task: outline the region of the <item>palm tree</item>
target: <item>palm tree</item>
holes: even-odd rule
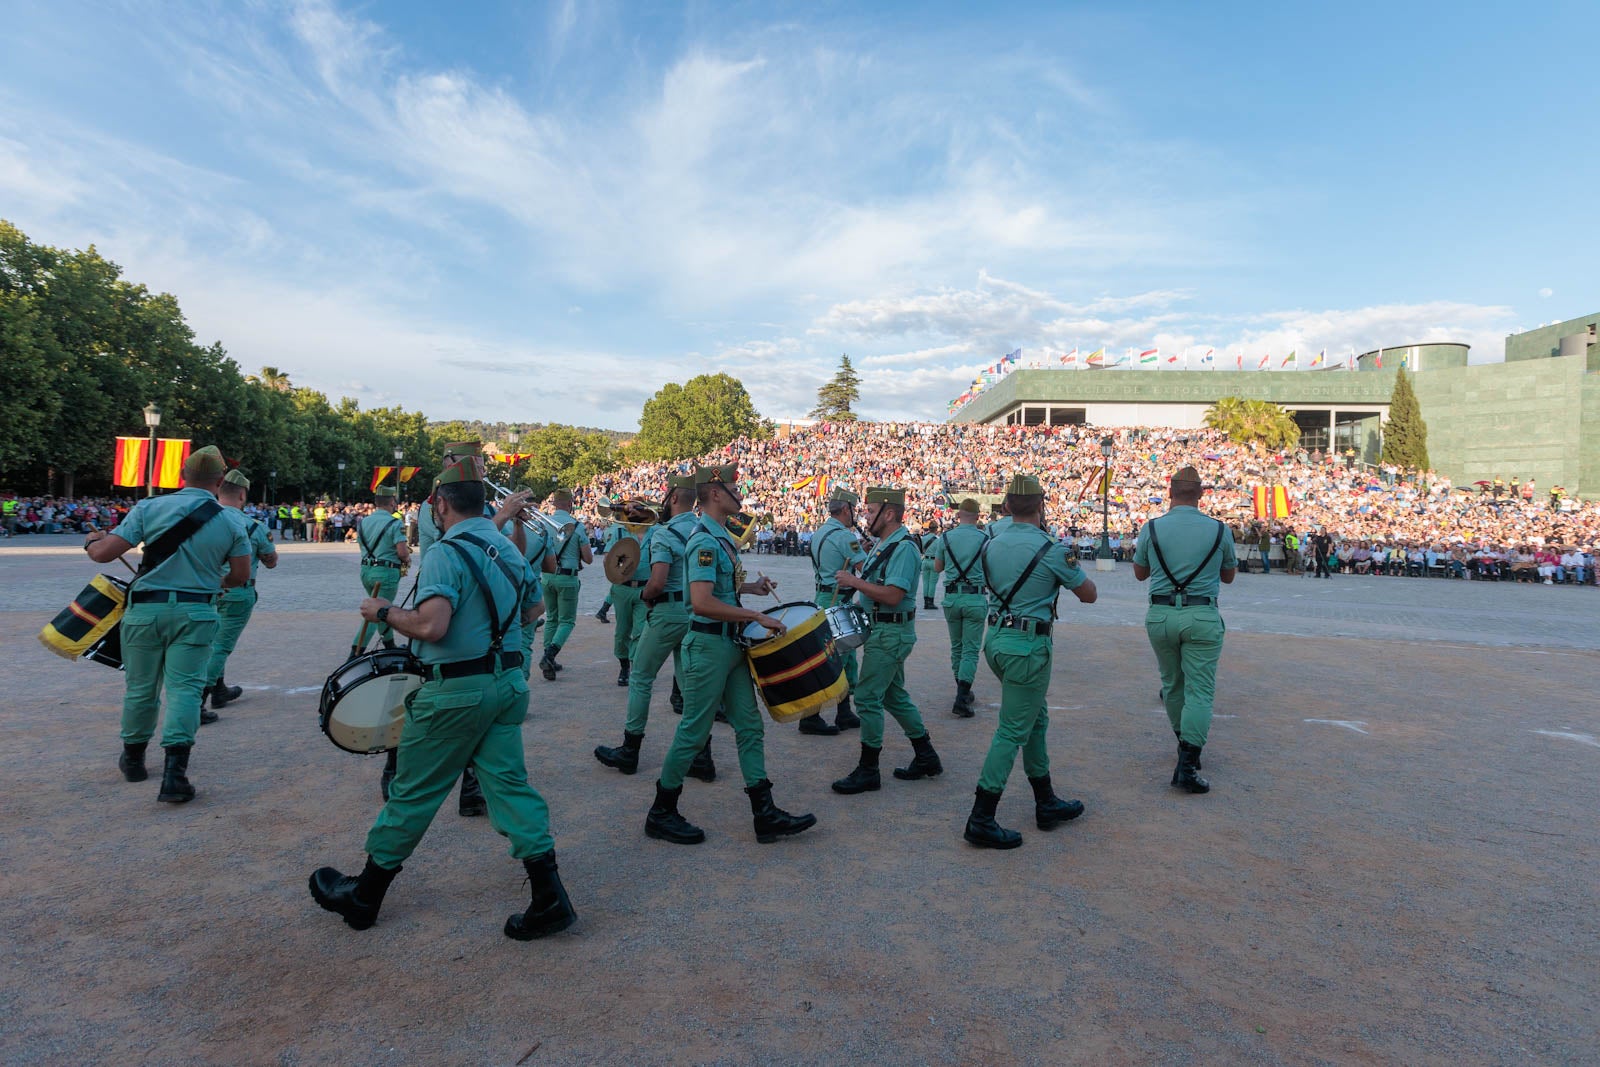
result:
[[[293,388],[288,374],[279,371],[276,367],[267,366],[262,368],[259,376],[251,375],[246,380],[254,384],[260,385],[278,392],[288,392]]]
[[[1225,432],[1235,442],[1259,444],[1274,450],[1293,446],[1299,440],[1300,430],[1292,415],[1284,407],[1265,401],[1232,396],[1220,398],[1207,410],[1204,421],[1207,427]]]

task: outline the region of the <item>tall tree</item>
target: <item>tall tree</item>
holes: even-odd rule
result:
[[[1300,430],[1292,415],[1282,407],[1267,401],[1232,396],[1220,398],[1207,409],[1204,419],[1205,426],[1226,432],[1232,440],[1241,443],[1262,445],[1270,449],[1279,449],[1293,446],[1299,440]]]
[[[859,399],[860,378],[854,370],[848,355],[843,353],[838,371],[833,378],[817,390],[818,404],[810,413],[808,417],[831,421],[857,421],[858,416],[851,408]]]
[[[645,404],[640,419],[640,432],[627,451],[629,459],[635,461],[674,461],[702,455],[722,446],[741,436],[763,437],[768,432],[740,380],[725,374],[695,376],[682,386],[670,382]]]
[[[1383,424],[1382,462],[1407,469],[1426,470],[1430,468],[1427,446],[1427,428],[1407,372],[1402,368],[1397,374],[1391,397],[1388,420]]]

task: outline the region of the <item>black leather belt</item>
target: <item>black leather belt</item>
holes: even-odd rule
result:
[[[816,590],[823,592],[832,593],[836,591],[836,585],[816,585]]]
[[[1008,616],[1003,617],[991,615],[988,620],[989,625],[1001,628],[1014,629],[1024,633],[1040,636],[1050,636],[1054,624],[1046,621]]]
[[[1167,594],[1165,595],[1151,595],[1148,602],[1152,605],[1165,606],[1215,606],[1215,597],[1205,596],[1194,596],[1182,594]]]
[[[575,568],[557,568],[554,573],[565,576],[577,576],[579,573],[579,569]]]
[[[375,567],[381,567],[395,569],[402,569],[402,563],[380,560],[376,560],[367,558],[362,560],[362,566]]]
[[[705,622],[696,620],[691,623],[691,630],[695,632],[710,634],[732,638],[736,638],[742,629],[742,624],[725,622]]]
[[[620,583],[614,583],[622,587],[631,588],[643,588],[647,583],[647,581],[641,580],[632,580]]]
[[[679,591],[677,592],[662,592],[658,598],[658,602],[682,602],[685,598],[684,592]]]
[[[427,665],[428,674],[434,680],[439,681],[477,675],[497,673],[499,671],[520,668],[523,662],[522,652],[501,653],[497,658],[492,653],[476,659],[437,664]]]
[[[189,603],[211,603],[217,594],[170,591],[147,591],[135,590],[131,595],[131,603],[166,603],[170,602]]]
[[[874,613],[870,616],[872,623],[899,623],[912,621],[915,617],[915,610],[895,613]]]
[[[946,594],[965,594],[969,593],[974,594],[982,592],[982,587],[976,584],[968,583],[948,583],[945,587]]]

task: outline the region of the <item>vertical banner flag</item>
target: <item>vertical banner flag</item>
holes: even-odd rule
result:
[[[1242,352],[1236,357],[1236,370],[1242,370],[1242,363],[1243,357]]]
[[[410,481],[420,470],[420,466],[406,466],[400,468],[400,482],[403,483]],[[516,459],[524,459],[531,458],[531,454],[519,455]]]
[[[144,437],[117,437],[114,458],[113,485],[120,487],[142,487],[145,483],[149,440]]]
[[[369,487],[369,492],[373,492],[395,471],[395,467],[391,466],[379,466],[374,468],[374,474]]]
[[[1291,507],[1285,486],[1255,486],[1252,491],[1254,517],[1258,519],[1271,519],[1286,518],[1290,515]]]
[[[1377,352],[1375,362],[1375,369],[1381,370],[1383,366],[1383,354],[1381,348]]]
[[[190,439],[158,439],[155,457],[154,470],[154,483],[156,488],[167,489],[177,489],[183,487],[183,465],[190,453],[192,443]]]

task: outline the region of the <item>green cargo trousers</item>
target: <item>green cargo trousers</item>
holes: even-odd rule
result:
[[[1216,606],[1198,605],[1181,607],[1150,605],[1147,610],[1145,628],[1157,659],[1165,705],[1170,724],[1182,741],[1200,747],[1206,743],[1212,718],[1216,671],[1224,640],[1225,625]]]
[[[843,662],[843,668],[848,684],[846,697],[853,695],[859,676],[857,649],[836,649]],[[838,603],[848,603],[852,594],[849,590],[843,591],[844,595],[839,595],[840,590],[817,587],[815,591],[816,603],[824,610]]]
[[[520,628],[521,637],[520,648],[523,655],[523,661],[521,669],[524,679],[529,679],[534,664],[531,652],[537,631],[536,627],[537,619],[533,622],[525,623]],[[543,601],[542,583],[534,590],[534,596]]]
[[[634,650],[644,626],[645,616],[645,606],[641,599],[642,587],[632,587],[614,584],[611,588],[611,599],[615,613],[615,626],[613,634],[613,652],[616,660],[634,660]]]
[[[942,607],[950,637],[952,671],[957,681],[971,683],[975,679],[980,653],[984,640],[984,631],[988,609],[987,600],[982,594],[946,592]]]
[[[542,581],[546,608],[544,634],[544,647],[547,652],[552,646],[563,647],[573,632],[581,583],[578,575],[544,574]]]
[[[227,661],[251,617],[258,598],[257,590],[253,586],[229,589],[223,593],[217,606],[218,626],[204,674],[207,684],[213,684],[224,676]]]
[[[680,647],[689,630],[690,616],[683,602],[662,601],[648,610],[644,628],[635,649],[631,668],[625,732],[643,735],[647,725],[654,681],[669,655],[673,659],[675,674],[681,678],[683,674]]]
[[[400,570],[396,568],[363,566],[360,568],[361,582],[366,596],[374,596],[383,598],[393,602],[396,596],[400,580]],[[392,637],[392,629],[385,623],[368,623],[358,630],[356,637],[352,642],[353,646],[361,641],[364,633],[368,642],[375,636],[379,640]]]
[[[122,620],[121,635],[126,684],[121,723],[122,740],[127,744],[147,743],[153,736],[164,687],[167,705],[161,743],[165,747],[193,745],[198,727],[203,693],[207,683],[205,670],[218,627],[217,608],[211,603],[146,602],[129,605]]]
[[[767,778],[764,761],[764,722],[757,708],[754,687],[744,649],[727,636],[690,631],[680,645],[680,684],[685,710],[663,763],[659,784],[672,791],[682,786],[687,768],[706,744],[719,702],[724,706],[725,714],[734,731],[742,777],[747,787],[756,785]]]
[[[1048,714],[1047,695],[1053,656],[1051,637],[995,627],[989,630],[985,645],[985,659],[1001,683],[1001,704],[994,736],[980,772],[979,787],[992,792],[1003,792],[1012,770],[1018,748],[1022,750],[1025,773],[1030,777],[1040,777],[1049,773],[1050,767],[1047,745]]]
[[[389,796],[367,836],[366,851],[378,865],[390,869],[400,866],[412,853],[469,762],[475,768],[487,806],[491,826],[510,841],[512,858],[529,859],[553,849],[547,804],[528,783],[521,728],[528,708],[529,686],[518,669],[426,683],[407,698],[396,769]]]
[[[863,657],[855,692],[855,709],[861,720],[861,745],[879,749],[883,746],[885,710],[894,717],[910,740],[920,739],[928,735],[917,707],[910,699],[906,689],[904,664],[916,642],[914,621],[897,623],[874,623],[863,647]]]

